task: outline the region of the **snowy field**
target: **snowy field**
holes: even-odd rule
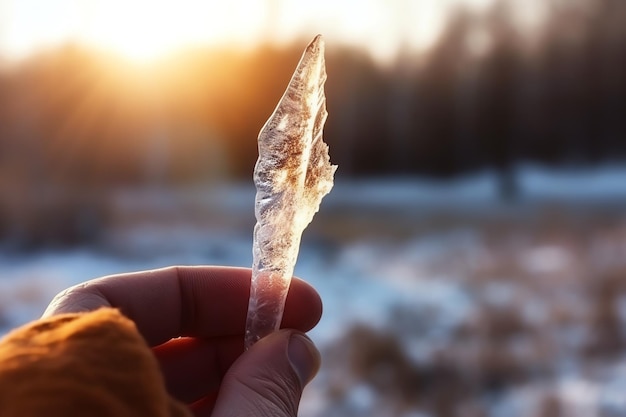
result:
[[[518,170],[521,194],[514,202],[503,202],[498,198],[495,177],[487,173],[451,182],[403,179],[343,183],[339,181],[304,236],[296,274],[316,286],[324,302],[324,318],[311,335],[323,351],[324,364],[321,373],[304,394],[300,416],[521,417],[565,416],[582,417],[626,417],[626,170],[620,166],[581,171],[549,171],[526,165]],[[94,247],[27,253],[0,250],[0,333],[38,317],[55,293],[78,282],[103,275],[180,264],[250,265],[253,189],[247,186],[214,186],[208,189],[124,191],[114,196],[115,223],[101,244]]]

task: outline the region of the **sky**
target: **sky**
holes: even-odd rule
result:
[[[232,44],[245,47],[252,46],[261,40],[288,42],[296,36],[309,37],[321,32],[328,42],[365,47],[376,57],[384,59],[393,57],[401,47],[425,48],[434,41],[444,25],[447,12],[456,5],[464,5],[479,10],[488,8],[495,0],[318,0],[305,2],[296,0],[232,0],[226,1],[200,0],[0,0],[0,57],[11,60],[27,56],[35,51],[60,45],[69,42],[84,44],[115,52],[136,60],[149,60],[166,55],[182,47],[203,45]]]

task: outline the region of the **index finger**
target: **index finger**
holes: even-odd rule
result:
[[[44,313],[44,317],[56,314],[89,311],[102,307],[120,308],[121,312],[135,322],[140,332],[151,346],[156,346],[172,338],[182,336],[202,337],[233,336],[243,334],[247,312],[251,273],[251,269],[217,266],[181,266],[109,276],[89,281],[67,289],[55,297]],[[321,299],[312,286],[295,277],[291,283],[285,306],[285,310],[281,327],[288,327],[307,332],[320,320],[322,308]]]

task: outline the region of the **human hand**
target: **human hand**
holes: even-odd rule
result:
[[[318,371],[320,363],[319,353],[312,342],[302,333],[314,327],[321,317],[322,305],[318,294],[310,285],[294,277],[291,283],[281,327],[288,328],[274,333],[259,341],[244,353],[243,338],[248,303],[251,269],[210,266],[195,267],[176,267],[111,276],[97,279],[69,288],[55,297],[44,313],[44,317],[64,313],[89,311],[104,307],[114,307],[134,321],[139,331],[153,349],[165,377],[168,390],[172,396],[188,404],[196,416],[249,416],[295,417],[303,388]]]

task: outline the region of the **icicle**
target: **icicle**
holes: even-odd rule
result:
[[[282,98],[261,131],[258,138],[259,157],[254,170],[254,180],[257,190],[255,205],[256,224],[254,230],[252,279],[245,336],[246,349],[261,338],[278,329],[281,322],[286,298],[298,253],[302,233],[318,210],[322,198],[329,193],[333,185],[333,176],[337,167],[330,164],[327,145],[323,142],[322,133],[327,114],[324,87],[326,77],[323,40],[319,34],[307,47]]]

